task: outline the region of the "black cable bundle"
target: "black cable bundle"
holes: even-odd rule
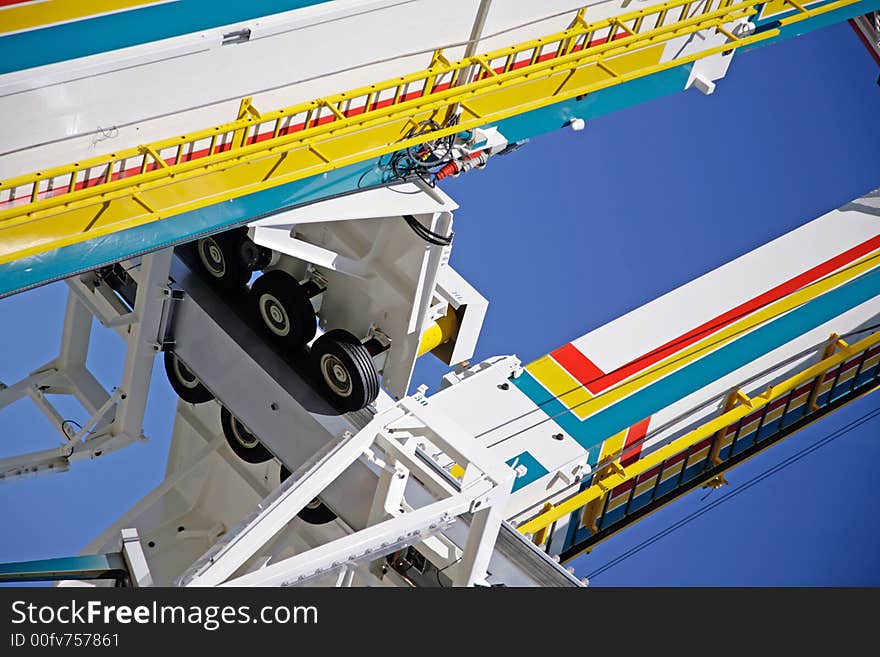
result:
[[[429,229],[422,224],[412,215],[404,215],[404,218],[407,223],[418,236],[425,241],[433,245],[440,246],[446,246],[452,243],[454,232],[447,236],[442,235]]]
[[[417,176],[426,184],[433,188],[436,184],[435,175],[444,166],[453,160],[453,149],[455,141],[455,133],[430,140],[396,151],[390,155],[386,166],[390,174],[389,181],[405,180],[413,176]],[[437,123],[434,119],[423,121],[406,133],[403,139],[408,140],[424,136],[426,137],[437,131],[454,126],[458,121],[458,115],[453,115],[442,124]]]

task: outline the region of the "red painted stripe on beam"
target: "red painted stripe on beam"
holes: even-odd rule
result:
[[[607,37],[600,38],[590,41],[587,45],[588,48],[604,44],[608,41]],[[618,40],[629,36],[627,32],[623,31],[618,33],[614,36],[612,40]]]
[[[627,433],[621,457],[621,465],[625,467],[632,464],[639,459],[642,449],[642,440],[646,437],[648,428],[651,418],[649,417],[630,427]],[[635,447],[629,447],[635,443]]]
[[[593,391],[593,383],[601,380],[606,376],[603,371],[573,345],[569,343],[553,351],[550,355],[572,375],[576,379],[585,386],[588,390]]]
[[[73,191],[100,184],[105,176],[98,174],[74,185]],[[13,207],[29,202],[30,192],[18,197],[14,197],[0,203],[0,207]],[[68,193],[69,185],[64,185],[50,191],[40,192],[36,198],[40,200]],[[180,162],[188,162],[208,155],[209,149],[205,148],[181,156]],[[139,165],[111,175],[111,181],[130,176],[140,172]],[[398,99],[398,103],[405,102],[423,96],[424,89],[404,94]],[[247,137],[247,145],[271,138],[272,130],[260,135]],[[304,122],[279,130],[278,137],[305,128]],[[394,97],[373,103],[371,111],[393,105]],[[312,121],[311,127],[335,121],[335,115],[331,114]],[[29,3],[35,0],[0,0],[0,7]],[[558,48],[539,56],[538,63],[557,57]],[[343,112],[347,116],[354,116],[365,112],[366,107],[362,106]],[[430,92],[435,93],[448,89],[452,81],[435,85]],[[526,58],[513,64],[512,69],[520,68],[531,63],[531,58]],[[231,148],[231,141],[226,144],[215,147],[214,152],[225,152]],[[590,42],[587,47],[606,43],[607,37]],[[153,171],[158,165],[154,163],[148,165],[145,171]],[[622,31],[613,38],[618,39],[628,35]],[[572,51],[583,50],[583,45],[573,47]],[[166,160],[169,165],[175,164],[173,157]],[[499,73],[503,72],[503,66],[494,70]]]
[[[880,234],[830,259],[710,320],[677,338],[606,374],[594,363],[570,343],[550,353],[552,357],[593,394],[600,392],[651,366],[742,318],[818,280],[864,256],[880,248]]]

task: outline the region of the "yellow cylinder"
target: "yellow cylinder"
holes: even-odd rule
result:
[[[438,319],[429,326],[421,336],[418,352],[419,357],[431,351],[437,347],[447,342],[455,336],[458,328],[457,318],[453,309],[450,307],[446,315]]]

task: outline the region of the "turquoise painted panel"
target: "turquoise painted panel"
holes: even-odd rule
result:
[[[535,481],[548,473],[547,469],[538,462],[530,453],[526,451],[505,462],[518,473],[511,489],[515,491]]]

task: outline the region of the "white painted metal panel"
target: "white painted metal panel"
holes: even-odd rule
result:
[[[252,96],[257,109],[275,109],[387,79],[427,67],[432,50],[443,47],[449,60],[463,56],[480,4],[478,0],[456,0],[454,6],[423,0],[340,0],[247,22],[0,76],[0,179],[196,130],[234,119],[241,97]],[[577,8],[577,2],[532,3],[519,1],[492,3],[484,33],[498,35],[477,44],[478,51],[503,46],[567,27],[571,14],[543,21],[540,17]],[[244,43],[222,46],[223,34],[250,27],[252,38]]]

